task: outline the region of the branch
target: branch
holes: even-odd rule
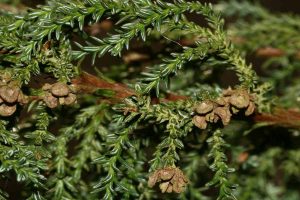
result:
[[[99,89],[104,89],[111,90],[115,92],[115,94],[113,98],[120,100],[120,101],[131,96],[137,96],[137,94],[132,89],[128,88],[125,84],[117,83],[112,83],[85,72],[83,72],[80,76],[75,79],[72,80],[72,84],[74,84],[76,88],[79,93],[92,93]],[[162,99],[155,98],[151,99],[153,104],[157,104],[161,101],[162,102],[166,102],[173,101],[184,100],[188,99],[188,97],[171,93],[168,93],[166,97],[167,98],[160,98]]]
[[[93,75],[84,72],[79,78],[73,79],[72,83],[78,88],[80,93],[91,93],[99,89],[106,89],[111,90],[115,92],[114,98],[119,101],[110,101],[110,103],[117,103],[128,97],[137,95],[134,91],[127,87],[126,85],[118,83],[111,83],[105,80],[99,78]],[[253,117],[254,121],[258,123],[264,122],[275,126],[279,126],[293,128],[300,128],[300,111],[295,109],[274,108],[274,113],[255,113]],[[164,98],[153,98],[151,102],[153,104],[158,104],[161,102],[174,102],[182,100],[186,100],[190,97],[170,93]],[[131,110],[132,113],[136,110]]]
[[[267,113],[255,114],[254,119],[255,122],[262,122],[267,123],[271,125],[284,127],[291,128],[300,128],[300,111],[295,109],[289,109],[279,108],[275,108],[273,113]]]
[[[132,96],[136,96],[136,93],[125,85],[124,84],[116,83],[111,83],[105,80],[99,78],[88,73],[84,72],[77,78],[72,80],[72,82],[81,93],[92,93],[96,91],[98,89],[106,89],[111,90],[115,92],[115,94],[114,98],[121,99],[123,99]]]

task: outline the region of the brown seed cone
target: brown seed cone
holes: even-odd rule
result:
[[[205,114],[211,111],[212,109],[213,111],[214,106],[212,102],[210,101],[204,101],[200,103],[201,104],[196,105],[195,111],[199,114]]]
[[[231,107],[231,111],[233,114],[237,114],[240,110],[234,107]]]
[[[54,84],[53,84],[51,88],[51,92],[54,96],[59,97],[64,97],[68,95],[70,91],[70,90],[67,84],[59,82],[58,82]]]
[[[176,182],[173,186],[173,191],[176,193],[180,193],[184,191],[184,186],[183,186]]]
[[[59,96],[58,101],[60,105],[64,105],[65,103],[65,98],[64,97],[60,97]]]
[[[231,105],[235,106],[236,107],[242,109],[240,108],[244,108],[248,107],[248,106],[250,102],[250,98],[249,94],[245,91],[243,90],[239,90],[241,91],[236,91],[230,98],[229,100]]]
[[[12,115],[16,110],[17,107],[18,106],[14,105],[11,106],[3,103],[3,104],[0,105],[0,116],[7,117]]]
[[[158,183],[158,172],[157,171],[155,172],[149,176],[148,181],[148,186],[152,188],[156,183],[157,181]]]
[[[164,182],[160,184],[159,187],[162,193],[165,193],[170,185],[172,185],[168,182]]]
[[[172,179],[171,182],[173,186],[173,192],[180,193],[184,191],[185,189],[186,184],[187,186],[188,181],[187,179],[181,170],[177,168],[176,171],[175,175]]]
[[[167,193],[171,193],[173,191],[173,187],[170,183],[167,190]]]
[[[219,105],[224,106],[228,103],[227,102],[225,98],[221,97],[220,97],[216,99],[215,102],[216,103]]]
[[[160,173],[160,178],[164,181],[170,180],[173,176],[174,176],[175,172],[173,168],[165,168],[161,170]]]
[[[185,186],[189,181],[188,180],[182,172],[182,177],[181,175],[178,181],[178,182],[181,186]]]
[[[215,114],[219,116],[221,118],[223,125],[228,125],[230,121],[231,117],[231,114],[229,110],[229,107],[219,107],[215,109],[214,110]]]
[[[50,90],[52,86],[51,84],[47,83],[42,86],[42,90],[47,91],[45,90]]]
[[[65,97],[64,102],[65,105],[70,105],[76,102],[76,98],[77,99],[75,94],[69,93],[67,97]]]
[[[17,100],[21,105],[26,104],[29,102],[28,96],[25,95],[21,92],[20,91],[18,98],[18,100]]]
[[[43,99],[46,104],[49,108],[54,108],[58,106],[58,99],[51,94],[52,93],[47,92],[44,97]]]
[[[159,182],[163,180],[169,180],[159,184],[159,186],[162,192],[163,193],[167,192],[168,193],[174,192],[179,193],[184,191],[185,187],[188,182],[187,178],[185,176],[182,171],[178,168],[174,167],[165,167],[167,168],[160,169],[156,171],[152,174],[149,176],[148,185],[149,187],[153,187],[155,184],[155,183]]]
[[[177,168],[178,173],[179,171],[179,176],[182,181],[186,184],[189,182],[188,179],[181,170]]]
[[[214,116],[216,116],[214,112],[211,112],[205,115],[205,119],[208,123],[209,122],[213,123],[214,122],[216,117]]]
[[[207,123],[204,116],[200,116],[196,115],[197,116],[194,116],[192,120],[195,126],[196,126],[201,129],[206,129],[207,125]]]
[[[0,89],[0,95],[1,97],[5,102],[12,103],[16,102],[18,98],[20,91],[20,89],[16,86],[2,86]]]
[[[215,114],[213,120],[214,123],[217,123],[220,118],[219,116]]]
[[[246,111],[245,112],[245,116],[248,116],[254,113],[255,109],[255,104],[252,102],[250,102],[248,107]]]

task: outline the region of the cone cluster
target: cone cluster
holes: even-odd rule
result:
[[[49,108],[54,108],[58,106],[59,105],[70,105],[76,102],[77,99],[75,94],[75,90],[70,86],[66,84],[61,82],[56,82],[58,83],[50,84],[46,83],[42,88],[45,92],[45,94],[43,98],[44,101]]]
[[[7,116],[11,116],[16,111],[18,103],[22,105],[27,103],[28,101],[28,97],[24,95],[19,86],[16,84],[12,82],[8,82],[10,83],[2,83],[0,86],[0,116],[7,117]]]
[[[193,118],[193,123],[201,129],[206,129],[209,122],[210,123],[217,123],[220,119],[223,125],[228,125],[230,121],[233,114],[237,114],[239,111],[243,110],[246,116],[250,115],[254,112],[255,108],[255,102],[254,104],[255,97],[253,94],[249,94],[247,90],[241,89],[236,89],[234,90],[230,88],[223,91],[222,96],[215,100],[206,100],[196,105],[194,109],[196,114]]]
[[[152,174],[149,177],[148,181],[148,185],[149,187],[153,187],[156,183],[159,183],[159,186],[162,193],[166,193],[164,192],[170,193],[174,192],[176,193],[180,193],[184,191],[186,186],[188,182],[188,180],[180,169],[175,167],[168,167],[161,169],[157,170]]]

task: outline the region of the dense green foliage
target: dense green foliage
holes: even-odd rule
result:
[[[298,79],[300,60],[299,16],[288,14],[274,14],[259,5],[244,1],[229,1],[213,5],[196,1],[175,0],[168,2],[160,0],[49,0],[35,8],[27,8],[18,1],[3,1],[3,10],[0,3],[0,164],[1,182],[0,199],[79,199],[177,199],[206,200],[219,199],[260,200],[299,199],[300,167],[299,133],[300,123],[300,83]],[[258,57],[260,62],[253,67],[249,58]],[[13,193],[8,188],[17,186],[18,190]],[[198,21],[189,20],[197,15]]]

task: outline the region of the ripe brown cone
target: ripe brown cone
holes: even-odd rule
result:
[[[20,94],[20,89],[16,86],[2,86],[0,89],[0,95],[1,97],[5,102],[12,103],[16,102],[18,100],[19,92]]]
[[[159,186],[162,193],[166,193],[164,192],[170,193],[172,192],[179,193],[183,192],[188,182],[188,180],[180,169],[175,167],[167,167],[155,171],[154,173],[150,175],[148,181],[148,185],[149,187],[153,187],[156,183],[160,182]]]
[[[204,116],[200,116],[196,115],[195,117],[194,115],[192,122],[193,120],[194,125],[201,129],[206,129],[207,125],[207,124],[206,120]]]
[[[44,97],[43,99],[46,104],[49,108],[54,108],[58,106],[58,99],[51,94],[52,93],[47,92]]]
[[[66,98],[65,96],[64,103],[66,105],[70,105],[76,102],[76,95],[71,93],[70,92]]]
[[[250,99],[249,95],[246,91],[240,90],[242,91],[237,91],[231,96],[229,100],[232,105],[238,108],[245,108],[249,105],[250,101]]]
[[[199,114],[205,114],[213,110],[214,106],[212,102],[210,101],[204,101],[202,102],[196,106],[195,111]]]
[[[15,112],[17,107],[15,106],[17,105],[12,105],[12,106],[5,104],[1,104],[0,107],[0,116],[6,117],[10,116]]]
[[[54,84],[53,84],[51,88],[51,93],[55,96],[59,97],[63,97],[68,95],[70,91],[68,85],[64,83],[58,82]]]

